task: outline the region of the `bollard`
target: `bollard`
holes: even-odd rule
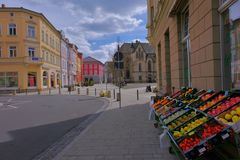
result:
[[[113,91],[113,96],[115,100],[115,88]]]
[[[86,95],[89,95],[89,88],[87,88],[86,91]]]
[[[28,94],[28,90],[26,88],[25,92],[27,96]]]
[[[38,90],[38,95],[40,95],[41,94],[41,90],[39,88]]]
[[[16,93],[16,90],[13,90],[13,94],[15,97]]]
[[[78,95],[80,95],[80,88],[78,88]]]
[[[97,94],[96,88],[95,87],[95,97]]]
[[[139,100],[139,91],[137,89],[137,100]]]
[[[49,88],[49,95],[51,95],[51,88]]]
[[[59,95],[61,95],[61,87],[59,85]]]

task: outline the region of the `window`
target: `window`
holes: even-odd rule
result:
[[[223,69],[223,73],[224,89],[239,89],[240,87],[240,35],[239,37],[240,31],[240,22],[239,24],[240,16],[239,8],[240,6],[240,0],[238,0],[223,12],[222,16],[223,24],[222,23],[223,31],[223,57],[222,61]]]
[[[191,86],[191,79],[190,62],[190,44],[189,27],[189,16],[188,7],[182,14],[182,28],[181,26],[182,32],[182,47],[183,71],[183,85],[186,86]]]
[[[2,48],[0,46],[0,59],[2,56]]]
[[[0,24],[0,35],[2,35],[2,26]]]
[[[152,72],[152,65],[150,59],[148,62],[148,72]]]
[[[150,10],[150,15],[151,25],[153,25],[154,19],[154,7],[152,6]]]
[[[28,87],[36,87],[37,85],[37,79],[36,76],[37,78],[37,73],[35,72],[29,72],[28,75]]]
[[[0,72],[0,88],[5,88],[18,87],[18,72]]]
[[[49,61],[49,57],[47,51],[46,54],[46,61]]]
[[[16,46],[10,46],[9,49],[9,57],[16,57]]]
[[[42,32],[42,42],[44,42],[45,38],[45,34],[43,29],[41,32]]]
[[[45,71],[43,73],[43,86],[47,86],[48,82],[48,73],[49,72]]]
[[[46,44],[50,44],[48,42],[48,34],[46,32],[46,38],[45,36],[46,40],[45,39]]]
[[[35,57],[35,48],[28,48],[28,53],[29,57]]]
[[[143,71],[142,70],[141,63],[139,63],[139,67],[137,68],[139,68],[139,72]]]
[[[164,35],[165,47],[165,61],[166,67],[165,65],[166,69],[166,89],[167,93],[171,93],[171,86],[172,88],[171,81],[171,67],[170,52],[170,37],[169,30],[168,28]]]
[[[139,81],[142,81],[142,76],[139,76]]]
[[[35,38],[35,27],[33,26],[28,26],[28,37],[33,38]]]
[[[16,35],[16,24],[9,24],[9,35]]]

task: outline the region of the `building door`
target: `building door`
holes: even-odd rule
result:
[[[55,87],[55,73],[52,72],[51,75],[51,87]]]
[[[28,75],[28,87],[36,87],[37,85],[37,73],[35,72],[29,72]]]

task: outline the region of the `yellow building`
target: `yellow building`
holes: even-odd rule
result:
[[[60,70],[60,33],[47,19],[43,14],[32,11],[27,9],[21,8],[12,8],[3,6],[0,10],[0,81],[0,89],[8,90],[15,89],[25,90],[26,89],[39,89],[41,90],[45,88],[56,87],[61,83]]]

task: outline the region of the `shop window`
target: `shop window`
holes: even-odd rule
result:
[[[0,72],[0,86],[1,88],[5,88],[18,87],[18,73],[16,72]]]
[[[16,35],[16,24],[9,24],[9,35]]]
[[[29,57],[35,57],[35,48],[28,48],[28,53]]]
[[[33,38],[35,38],[35,27],[34,26],[30,26],[29,24],[28,29],[28,37]]]
[[[188,7],[182,14],[182,37],[181,35],[182,41],[182,57],[183,73],[183,85],[186,86],[191,86],[191,82],[190,61],[190,44],[189,27],[189,14]]]
[[[225,89],[239,89],[240,87],[240,14],[239,10],[240,6],[240,0],[238,0],[223,12],[223,17],[222,15],[223,23],[223,32],[224,30],[223,37],[223,42],[224,46],[223,55],[224,56],[222,64],[223,64],[223,68],[224,86]]]
[[[57,85],[60,85],[60,74],[57,74]]]
[[[16,57],[16,46],[10,46],[9,49],[9,57],[12,57],[10,58],[15,57]]]
[[[48,73],[49,72],[45,71],[43,73],[43,86],[47,86],[48,84]]]
[[[36,87],[37,85],[37,73],[35,72],[29,72],[28,75],[28,87]]]

